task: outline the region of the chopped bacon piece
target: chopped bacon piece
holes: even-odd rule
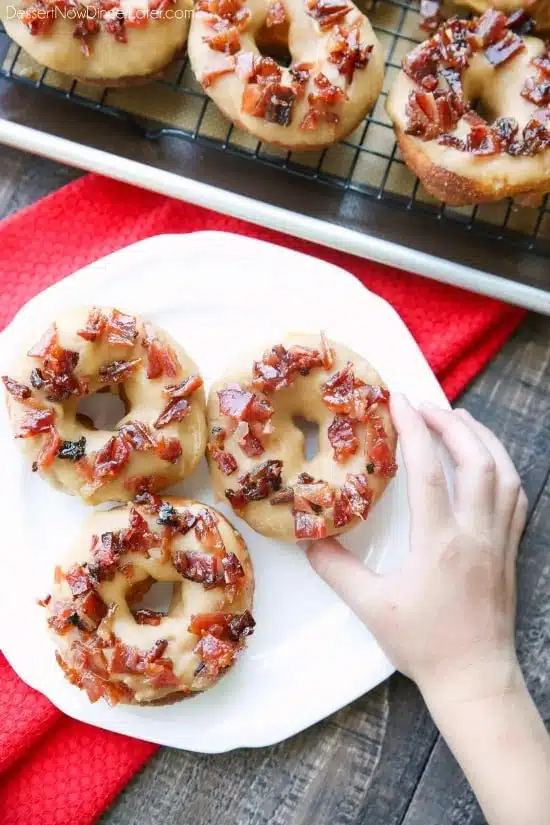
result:
[[[373,49],[373,45],[361,46],[359,26],[355,26],[350,29],[346,29],[341,26],[336,26],[332,32],[328,57],[329,62],[337,66],[339,73],[351,84],[353,80],[355,70],[365,69],[369,62]]]
[[[176,354],[170,345],[160,340],[156,335],[153,327],[149,324],[145,324],[145,336],[143,340],[143,345],[147,354],[147,378],[154,379],[164,376],[175,378],[180,370],[180,365]]]
[[[32,471],[43,470],[50,467],[57,455],[62,443],[58,433],[54,427],[51,427],[47,433],[39,453],[36,460],[32,466]]]
[[[119,436],[129,444],[135,451],[146,451],[154,448],[156,442],[147,424],[139,421],[130,421],[123,425],[118,430]]]
[[[333,449],[333,459],[339,463],[344,463],[349,457],[357,452],[358,446],[358,440],[354,432],[352,422],[349,416],[336,416],[328,429],[328,435],[329,441]]]
[[[25,25],[32,36],[36,36],[45,34],[50,30],[54,23],[56,18],[56,8],[54,3],[50,5],[43,0],[35,0],[37,1],[25,8],[21,17],[21,22]]]
[[[513,118],[500,118],[492,124],[492,129],[500,145],[507,151],[516,142],[519,130],[519,123]]]
[[[524,36],[533,32],[536,27],[535,20],[531,17],[526,9],[519,9],[508,16],[507,23],[508,28],[521,36]]]
[[[285,25],[288,21],[286,10],[284,4],[281,0],[271,0],[268,6],[265,19],[265,24],[267,28]]]
[[[203,73],[200,79],[202,85],[205,90],[209,88],[216,80],[225,75],[235,71],[236,62],[234,56],[230,55],[220,55],[220,57],[224,59],[217,61],[215,66],[208,71]]]
[[[528,100],[538,106],[550,106],[550,78],[539,80],[535,76],[527,78],[521,91],[521,95]]]
[[[238,558],[234,553],[226,553],[221,559],[224,580],[227,585],[234,585],[239,583],[240,579],[244,577],[244,570],[241,563]]]
[[[107,13],[110,16],[104,15],[103,20],[103,24],[106,32],[112,35],[117,42],[122,43],[127,43],[126,18],[122,10],[114,8]]]
[[[419,46],[407,55],[404,59],[402,65],[403,71],[416,83],[428,91],[432,92],[437,88],[438,84],[437,74],[438,72],[438,53],[433,40],[429,40]]]
[[[214,442],[209,442],[207,449],[209,455],[216,464],[222,473],[226,475],[230,475],[238,469],[238,464],[234,456],[230,453],[216,446]]]
[[[38,368],[34,368],[31,372],[30,377],[30,383],[34,389],[42,389],[44,385],[44,378],[41,372]]]
[[[86,450],[86,438],[83,436],[76,441],[63,441],[60,446],[57,452],[57,458],[64,460],[77,461],[84,457]]]
[[[308,14],[314,18],[319,24],[322,31],[326,31],[331,28],[337,23],[340,23],[352,9],[352,6],[344,0],[307,0],[307,8]]]
[[[323,510],[332,506],[334,498],[334,494],[328,483],[321,481],[315,482],[299,483],[295,485],[293,489],[294,495],[294,509],[298,511],[319,513]]]
[[[297,511],[294,513],[295,535],[297,539],[317,539],[326,537],[327,533],[326,523],[324,517],[316,514]]]
[[[347,99],[347,95],[341,87],[331,84],[327,77],[322,73],[318,73],[314,79],[315,85],[319,88],[316,92],[308,95],[308,101],[312,106],[323,105],[335,105]]]
[[[366,476],[362,475],[354,475],[348,474],[346,480],[340,489],[336,491],[333,514],[333,523],[336,528],[342,527],[349,523],[355,515],[363,520],[367,517],[369,511],[372,498],[372,494],[369,488]]]
[[[287,127],[291,125],[296,94],[293,88],[279,84],[274,84],[267,87],[265,91],[265,109],[263,117],[267,121],[283,127]]]
[[[84,566],[75,564],[66,573],[65,578],[71,590],[73,597],[76,597],[88,592],[94,590],[94,581]]]
[[[107,322],[107,320],[99,308],[94,307],[89,314],[85,328],[77,331],[77,335],[90,342],[94,342],[103,335]]]
[[[88,570],[91,576],[99,582],[112,579],[114,575],[119,556],[124,551],[124,547],[121,532],[106,532],[99,536],[95,535],[92,537],[91,552],[93,561],[88,566]]]
[[[17,438],[26,438],[35,436],[48,431],[54,426],[54,411],[50,408],[45,409],[37,409],[29,410],[19,424],[16,435]]]
[[[50,603],[51,599],[51,594],[47,594],[43,599],[38,599],[37,602],[38,606],[45,607]]]
[[[270,504],[274,506],[282,504],[290,503],[294,503],[294,489],[291,487],[287,487],[282,489],[278,492],[273,495],[270,500]]]
[[[180,524],[180,518],[176,509],[169,502],[162,502],[158,510],[158,516],[157,523],[167,527],[179,528]]]
[[[308,110],[299,125],[299,129],[306,131],[313,131],[318,127],[320,123],[325,122],[329,124],[337,124],[340,119],[338,114],[334,112],[313,107]]]
[[[366,454],[369,462],[373,464],[375,473],[383,477],[393,477],[397,471],[397,465],[388,443],[388,438],[382,420],[378,417],[372,417],[367,424],[367,435],[365,447]]]
[[[536,118],[534,118],[527,123],[523,130],[522,136],[521,155],[531,156],[550,148],[550,119],[547,115],[546,119],[547,125]]]
[[[472,128],[466,139],[466,150],[470,152],[475,156],[491,156],[500,153],[501,147],[497,137],[493,130],[489,127],[485,125]]]
[[[267,460],[249,472],[238,476],[239,487],[237,491],[229,489],[224,492],[234,509],[243,509],[249,501],[255,501],[267,498],[271,492],[277,492],[281,486],[281,475],[283,464],[282,460]]]
[[[517,35],[513,32],[508,32],[506,36],[501,40],[488,47],[485,51],[485,55],[488,61],[494,66],[501,66],[515,56],[525,48],[525,44],[522,38]]]
[[[165,477],[155,474],[147,476],[136,476],[128,478],[124,482],[124,487],[134,493],[136,503],[144,505],[152,512],[156,512],[156,508],[160,507],[160,499],[153,491],[160,489],[168,484],[169,480]]]
[[[175,399],[188,398],[198,389],[203,386],[203,379],[197,375],[191,375],[178,384],[165,387],[161,394],[168,399]]]
[[[240,641],[246,636],[251,635],[255,626],[255,622],[250,612],[247,610],[240,614],[235,614],[219,612],[206,614],[197,614],[192,616],[190,624],[188,628],[189,632],[199,636],[203,636],[209,634],[219,637],[226,635],[234,641]]]
[[[28,351],[27,355],[30,357],[44,358],[50,351],[57,341],[57,329],[54,323],[44,334],[38,342]]]
[[[265,353],[261,361],[254,362],[252,383],[255,388],[267,393],[275,391],[289,386],[297,375],[308,375],[312,368],[323,367],[325,356],[319,351],[303,346],[295,345],[288,349],[281,345],[276,345],[269,351]]]
[[[130,457],[130,449],[126,440],[122,436],[118,435],[110,438],[108,442],[95,454],[93,470],[94,479],[99,479],[104,480],[114,477],[120,473]]]
[[[230,55],[236,54],[240,49],[240,37],[237,27],[229,27],[210,36],[203,37],[204,42],[208,45],[210,49]]]
[[[301,99],[304,95],[306,86],[308,82],[313,65],[312,63],[300,63],[288,68],[292,79],[292,87],[295,93],[297,99]]]
[[[2,379],[8,393],[16,400],[21,401],[28,399],[31,395],[32,392],[30,388],[12,379],[5,375]]]
[[[150,530],[149,526],[146,520],[134,506],[130,509],[129,522],[129,528],[121,533],[122,542],[125,551],[143,552],[148,556],[148,552],[151,547],[158,545],[160,540],[158,535]]]
[[[253,71],[249,78],[250,84],[270,85],[279,83],[282,76],[282,70],[275,60],[267,56],[258,57],[254,57],[253,64]]]
[[[176,551],[172,554],[172,561],[175,568],[184,578],[194,582],[201,583],[208,587],[216,586],[219,582],[217,560],[215,556],[200,552]]]
[[[426,140],[431,140],[454,130],[465,111],[465,105],[462,99],[458,97],[451,91],[440,90],[435,92],[411,92],[407,101],[406,112],[408,121],[407,134],[411,134]]]
[[[221,672],[231,666],[235,657],[236,651],[236,646],[233,642],[223,640],[210,633],[206,633],[199,641],[194,649],[195,653],[200,656],[203,665],[200,669],[199,674],[203,669],[209,677],[216,677]]]
[[[544,52],[540,55],[532,59],[532,64],[536,66],[542,72],[544,76],[550,76],[550,42],[547,41]]]
[[[168,438],[162,437],[158,439],[155,448],[155,452],[158,457],[170,463],[175,464],[180,458],[183,451],[181,443],[178,438]]]
[[[184,398],[175,398],[164,408],[154,423],[155,429],[160,429],[175,421],[178,422],[182,420],[188,413],[190,409],[190,404],[188,400]]]
[[[238,421],[244,420],[254,398],[254,394],[246,390],[238,384],[231,384],[217,392],[219,404],[219,410],[221,414],[231,417]]]
[[[444,20],[441,7],[441,0],[421,0],[420,7],[421,22],[420,29],[424,31],[431,32],[436,31]]]
[[[220,553],[225,552],[225,546],[217,525],[217,519],[212,510],[205,508],[198,513],[194,524],[195,534],[199,542],[210,551],[216,553]]]
[[[158,611],[154,611],[149,609],[142,608],[132,611],[132,614],[137,624],[142,625],[151,625],[156,626],[160,625],[162,619],[166,617],[167,614]]]
[[[244,435],[238,440],[238,444],[246,455],[250,457],[256,457],[262,454],[265,450],[261,441],[249,432]]]
[[[506,36],[508,28],[508,21],[506,15],[493,8],[490,8],[476,21],[475,34],[484,48],[494,44],[501,40]]]
[[[99,382],[104,384],[117,383],[125,381],[129,375],[136,371],[143,361],[139,358],[131,361],[121,360],[108,363],[101,366],[98,373],[98,378]]]
[[[137,322],[135,317],[121,312],[114,308],[107,319],[105,328],[107,335],[107,339],[108,343],[115,345],[132,347],[138,334],[137,329]]]

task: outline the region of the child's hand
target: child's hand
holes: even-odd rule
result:
[[[398,431],[407,474],[411,519],[410,553],[402,570],[382,578],[372,573],[335,540],[315,541],[307,551],[312,565],[366,623],[397,668],[415,680],[426,697],[443,691],[447,699],[471,699],[507,690],[518,669],[514,640],[515,598],[515,564],[519,541],[525,524],[527,501],[517,471],[503,446],[493,434],[464,411],[450,411],[425,406],[417,413],[402,395],[392,397],[392,416]],[[455,462],[454,495],[448,490],[440,458],[429,429],[439,435]]]

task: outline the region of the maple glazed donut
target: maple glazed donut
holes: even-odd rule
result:
[[[181,499],[160,500],[155,494],[143,493],[130,505],[93,514],[62,567],[55,567],[53,590],[40,604],[46,607],[48,625],[57,647],[56,658],[68,681],[85,691],[92,703],[103,697],[109,703],[167,703],[212,687],[237,659],[255,625],[251,613],[254,585],[252,568],[244,540],[223,516],[202,503]],[[174,583],[173,594],[167,612],[138,607],[139,603],[155,581]]]
[[[245,359],[212,387],[208,401],[209,441],[207,449],[212,485],[219,497],[225,496],[233,508],[253,529],[265,535],[289,541],[318,538],[345,532],[366,518],[372,505],[380,498],[397,469],[395,455],[397,438],[388,409],[389,392],[379,375],[366,360],[339,343],[327,341],[323,335],[292,334],[283,344],[268,349],[260,360]],[[298,417],[319,425],[318,453],[307,461],[304,450],[304,435],[294,422]]]
[[[387,103],[387,111],[394,125],[397,141],[406,163],[420,179],[428,192],[451,205],[464,205],[498,200],[506,197],[527,194],[542,194],[550,191],[550,50],[540,38],[518,35],[502,13],[490,9],[482,17],[470,21],[454,19],[444,24],[434,36],[413,50],[403,61],[403,67],[390,91]],[[471,103],[480,100],[494,120],[490,123],[473,111]]]
[[[196,366],[180,346],[163,331],[137,317],[112,308],[94,307],[73,310],[55,321],[40,339],[16,363],[8,376],[3,376],[9,413],[14,433],[24,455],[35,470],[57,488],[82,497],[88,504],[131,499],[141,488],[154,491],[179,481],[193,471],[204,454],[206,440],[205,393]],[[96,429],[88,417],[79,413],[78,406],[83,397],[110,391],[122,399],[126,413],[113,431]]]
[[[228,119],[260,140],[290,149],[316,149],[333,143],[352,131],[374,105],[382,87],[384,60],[383,51],[367,18],[348,0],[198,0],[191,25],[188,47],[192,68],[204,89]],[[280,50],[287,43],[291,61],[289,68],[280,65],[271,57],[261,55],[260,47],[270,43]]]
[[[182,51],[187,41],[192,5],[191,0],[100,0],[89,2],[79,0],[0,0],[0,17],[9,36],[41,65],[84,81],[112,87],[144,83],[159,75]]]

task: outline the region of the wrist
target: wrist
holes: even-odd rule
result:
[[[527,690],[515,650],[494,653],[490,656],[461,662],[443,663],[436,670],[417,679],[417,684],[430,711],[450,709],[451,710],[458,705],[516,694]]]

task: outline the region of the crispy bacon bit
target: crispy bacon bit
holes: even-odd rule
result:
[[[197,540],[211,552],[216,553],[221,553],[225,552],[225,546],[217,525],[217,518],[211,510],[204,508],[198,514],[195,519],[194,525],[195,533]]]
[[[148,550],[158,545],[160,540],[158,535],[150,530],[146,520],[134,506],[130,509],[129,522],[129,527],[121,533],[122,543],[125,551],[142,552],[149,556]]]
[[[44,384],[44,379],[41,372],[38,368],[34,368],[31,372],[30,377],[30,383],[34,389],[41,389]]]
[[[299,129],[306,131],[313,131],[318,127],[320,123],[325,122],[329,124],[337,124],[340,119],[338,114],[334,112],[312,107],[307,111],[299,125]]]
[[[489,127],[485,125],[472,128],[466,139],[467,151],[476,156],[490,156],[498,154],[501,150],[500,144],[493,130]]]
[[[344,463],[349,457],[357,452],[358,446],[358,440],[354,432],[352,422],[349,416],[336,416],[328,429],[328,435],[329,441],[333,449],[333,459],[339,463]]]
[[[389,392],[383,387],[370,385],[355,376],[352,363],[348,362],[343,370],[336,373],[322,386],[322,400],[331,411],[338,415],[348,415],[353,421],[364,422],[369,417],[371,409],[378,403],[387,403],[389,399]]]
[[[253,363],[253,376],[252,383],[255,388],[265,393],[269,393],[289,386],[298,375],[307,376],[310,370],[324,365],[325,357],[319,350],[315,350],[305,346],[295,345],[287,349],[281,345],[276,345],[269,351],[265,353],[262,360]]]
[[[352,9],[352,6],[344,0],[307,0],[307,8],[308,14],[314,18],[319,24],[322,31],[326,31],[333,27],[336,23],[340,23]]]
[[[98,379],[100,383],[109,384],[122,382],[127,380],[128,376],[137,370],[143,360],[139,358],[131,361],[120,360],[105,364],[100,367],[98,374]]]
[[[547,115],[546,120],[548,125],[534,118],[527,123],[523,130],[521,154],[531,156],[550,148],[550,119]]]
[[[67,572],[65,576],[66,580],[69,585],[73,598],[93,590],[94,590],[94,581],[84,566],[76,564],[75,563]]]
[[[521,95],[528,100],[538,106],[550,106],[550,78],[538,80],[535,76],[527,78],[521,91]]]
[[[336,491],[333,514],[333,523],[336,528],[342,527],[348,524],[352,519],[355,516],[363,520],[367,517],[369,511],[372,498],[372,494],[369,488],[366,476],[362,475],[354,475],[348,474],[345,482],[340,489]]]
[[[165,387],[161,394],[168,399],[175,399],[188,398],[198,389],[203,386],[203,379],[197,375],[191,375],[178,384]]]
[[[226,553],[221,559],[224,580],[226,585],[234,585],[239,583],[240,579],[244,577],[244,570],[241,563],[238,558],[234,553]]]
[[[256,457],[260,455],[264,452],[264,447],[261,441],[249,432],[248,432],[238,440],[239,445],[245,454],[250,457]]]
[[[230,55],[236,54],[240,49],[240,39],[238,27],[229,27],[210,36],[203,37],[204,42],[208,45],[210,49]]]
[[[207,450],[209,455],[216,464],[222,473],[226,475],[230,475],[238,469],[238,464],[234,456],[230,453],[220,448],[212,441],[207,444]]]
[[[99,308],[94,307],[89,314],[85,328],[77,331],[77,335],[90,342],[93,342],[99,339],[104,333],[107,322],[107,320]]]
[[[525,44],[522,38],[517,35],[513,32],[508,32],[506,36],[501,40],[488,47],[485,52],[486,59],[495,67],[502,65],[516,55],[525,48]]]
[[[192,616],[190,624],[188,628],[189,632],[199,636],[203,636],[209,634],[219,637],[226,636],[231,640],[237,642],[241,641],[247,636],[251,635],[255,626],[255,622],[250,612],[247,610],[239,614],[235,614],[219,612],[206,614],[197,614]]]
[[[365,447],[366,455],[370,463],[374,464],[374,469],[377,474],[383,477],[393,477],[397,471],[397,465],[388,443],[388,438],[381,418],[377,416],[373,416],[368,422],[367,427],[367,435]]]
[[[365,69],[370,60],[374,45],[361,46],[359,26],[355,26],[350,29],[346,29],[341,26],[336,26],[332,33],[329,48],[328,60],[337,67],[340,74],[351,84],[353,80],[355,70]]]
[[[154,423],[155,429],[160,429],[173,422],[179,422],[187,415],[190,409],[190,404],[188,400],[184,398],[175,398],[164,408]]]
[[[118,430],[118,435],[132,447],[135,451],[146,451],[154,448],[156,442],[149,428],[145,423],[138,421],[130,421],[123,425]]]
[[[458,97],[451,91],[439,90],[435,92],[411,92],[407,101],[406,114],[408,120],[407,133],[421,138],[425,140],[431,140],[453,131],[456,127],[465,110],[465,105],[462,99]]]
[[[289,503],[293,503],[294,499],[294,489],[291,487],[285,487],[278,492],[273,495],[270,500],[270,504],[274,506]]]
[[[56,7],[54,3],[50,5],[42,0],[37,0],[26,8],[25,8],[21,17],[21,22],[25,25],[32,36],[37,36],[42,35],[48,32],[54,24],[56,17]]]
[[[221,672],[231,666],[235,657],[236,651],[236,645],[230,641],[226,641],[210,633],[206,633],[199,641],[194,649],[195,653],[200,656],[202,665],[198,673],[204,671],[207,676],[215,678]]]
[[[57,342],[57,329],[54,323],[44,334],[40,340],[29,350],[27,354],[29,357],[44,358],[51,350]]]
[[[180,521],[177,510],[169,502],[162,502],[158,511],[157,523],[163,526],[176,528],[179,527]]]
[[[266,88],[265,99],[265,106],[264,119],[269,122],[284,127],[288,127],[291,123],[296,94],[293,88],[279,84],[274,84]]]
[[[536,27],[535,21],[525,9],[519,9],[508,16],[507,22],[508,28],[521,36],[524,36],[533,32]]]
[[[137,322],[135,317],[121,312],[117,309],[113,309],[106,321],[107,342],[113,345],[125,346],[132,347],[138,334],[137,329]]]
[[[267,498],[271,492],[277,492],[281,486],[281,475],[283,464],[282,460],[267,460],[249,472],[238,476],[239,487],[237,491],[229,489],[224,492],[226,496],[234,509],[243,509],[249,501],[257,501]]]
[[[480,42],[482,47],[488,47],[502,40],[507,34],[508,23],[506,15],[493,8],[489,8],[477,21],[475,27],[475,34]]]
[[[420,27],[421,30],[429,32],[435,32],[444,20],[441,7],[441,0],[421,0],[420,7],[421,22]]]
[[[20,422],[16,434],[16,438],[26,438],[35,436],[48,431],[54,426],[54,411],[50,408],[45,409],[37,409],[29,410]]]
[[[167,614],[158,611],[154,611],[149,609],[142,608],[132,611],[132,614],[137,624],[142,625],[149,625],[156,626],[160,625],[162,619],[166,617]]]
[[[145,508],[150,514],[157,514],[162,506],[162,502],[159,496],[153,492],[154,486],[154,477],[146,477],[131,479],[135,482],[133,486],[136,494],[135,503]]]
[[[416,83],[431,93],[437,88],[438,84],[437,74],[438,72],[438,53],[433,40],[429,40],[422,44],[407,55],[404,59],[402,65],[403,71]]]
[[[230,384],[218,392],[219,408],[220,413],[239,421],[266,421],[273,415],[273,408],[267,400],[258,398],[255,394],[246,390],[240,384]]]
[[[170,463],[175,464],[180,458],[183,451],[181,443],[177,437],[170,438],[160,437],[155,446],[155,452],[158,457]]]
[[[50,603],[51,599],[51,594],[47,594],[43,599],[38,599],[37,602],[38,606],[45,607]]]
[[[215,556],[200,552],[193,552],[175,551],[172,555],[172,561],[175,568],[184,578],[194,582],[203,584],[206,587],[212,587],[219,583],[218,579],[217,560]]]
[[[268,28],[285,25],[288,21],[286,11],[284,4],[281,0],[272,0],[268,6],[266,14],[265,23],[266,27]]]
[[[156,336],[154,328],[149,324],[145,324],[145,336],[143,340],[143,345],[147,354],[147,378],[154,379],[164,376],[175,378],[180,370],[180,365],[176,354],[170,345],[162,341]]]
[[[31,395],[32,392],[30,388],[6,376],[2,376],[2,380],[8,393],[16,400],[21,401],[28,399]]]
[[[305,88],[308,82],[313,64],[311,63],[300,63],[288,68],[292,79],[292,85],[297,99],[302,98],[305,92]]]
[[[321,481],[316,482],[297,483],[293,488],[294,496],[294,510],[319,514],[325,509],[330,508],[333,504],[334,498],[334,494],[328,483]]]
[[[500,118],[492,124],[492,129],[500,145],[507,151],[509,150],[512,145],[516,143],[519,130],[518,122],[513,118]]]
[[[317,539],[326,537],[327,533],[326,523],[323,516],[304,512],[298,511],[294,513],[295,535],[297,539]]]
[[[322,73],[318,73],[314,79],[315,85],[319,88],[316,92],[308,95],[308,101],[312,106],[323,105],[335,105],[347,99],[347,95],[341,87],[331,84],[326,75]]]
[[[86,438],[83,436],[76,441],[62,441],[57,453],[57,458],[64,460],[77,461],[81,459],[86,454]]]
[[[224,60],[217,61],[216,66],[209,71],[203,73],[200,80],[202,85],[205,90],[209,88],[216,80],[225,75],[235,71],[236,62],[234,56],[230,55],[219,55]]]
[[[93,470],[94,479],[103,481],[116,476],[120,473],[130,457],[130,449],[126,440],[122,436],[118,435],[110,438],[108,442],[95,454]]]
[[[113,36],[116,41],[122,43],[127,43],[126,20],[123,10],[114,8],[108,11],[106,15],[104,15],[103,20],[105,31]]]
[[[167,640],[158,640],[147,653],[136,648],[128,646],[120,642],[116,642],[111,663],[111,673],[128,674],[143,674],[148,680],[153,688],[174,687],[179,686],[179,680],[173,672],[173,661],[162,656],[167,646]]]
[[[112,579],[114,575],[119,556],[124,551],[124,547],[122,539],[122,533],[120,532],[108,532],[104,533],[100,536],[95,535],[92,537],[91,552],[93,562],[87,566],[90,574],[95,580],[99,582]]]
[[[550,41],[547,41],[545,45],[545,49],[543,53],[537,57],[533,58],[531,62],[546,76],[550,76]]]
[[[57,455],[61,444],[61,440],[55,428],[51,427],[46,435],[39,453],[35,462],[33,462],[32,471],[42,470],[50,467]]]
[[[84,632],[91,632],[95,630],[107,612],[107,606],[92,589],[86,589],[81,595],[73,596],[71,601],[64,600],[54,603],[51,614],[48,620],[48,624],[58,635],[64,635],[75,627]],[[75,578],[75,587],[79,586]]]

